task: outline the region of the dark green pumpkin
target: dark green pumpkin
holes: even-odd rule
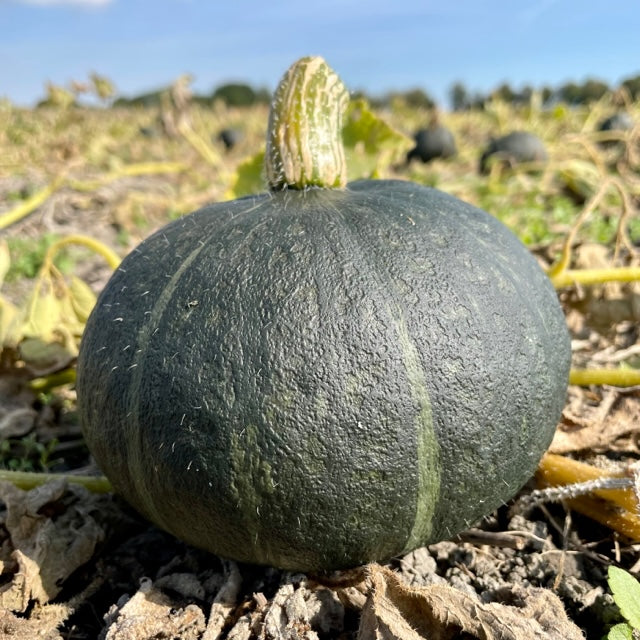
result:
[[[286,190],[208,206],[161,229],[128,255],[103,291],[87,324],[78,364],[78,402],[87,445],[117,490],[147,518],[188,542],[226,557],[290,569],[321,570],[348,567],[389,557],[456,534],[512,497],[532,474],[551,439],[565,399],[570,355],[568,331],[552,285],[527,250],[507,228],[484,212],[444,193],[402,181],[358,181],[343,189]]]

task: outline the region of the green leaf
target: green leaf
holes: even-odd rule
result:
[[[607,635],[607,640],[633,640],[633,631],[631,626],[626,623],[622,623],[616,625],[610,629]]]
[[[10,344],[10,329],[14,326],[14,321],[17,315],[17,308],[11,302],[0,295],[0,353],[4,347]],[[10,267],[10,256],[8,246],[5,240],[0,240],[0,287],[1,289],[5,277]]]
[[[613,595],[614,600],[624,617],[634,629],[640,629],[640,582],[625,570],[610,565],[608,572],[608,583]]]
[[[46,342],[55,341],[55,330],[60,318],[60,305],[55,293],[50,276],[41,274],[36,282],[24,310],[24,322],[22,328],[22,332],[25,337],[39,338]]]
[[[566,104],[559,104],[555,106],[552,112],[553,118],[558,121],[563,121],[567,119],[568,114],[568,110]]]
[[[0,296],[0,353],[4,346],[13,346],[17,341],[15,335],[15,321],[18,314],[18,310],[12,303]]]
[[[77,317],[78,321],[85,324],[96,302],[96,296],[88,285],[82,280],[73,275],[70,280],[69,289],[69,293],[73,309]]]
[[[238,166],[233,183],[229,191],[226,195],[230,200],[248,195],[257,194],[265,191],[266,187],[266,182],[264,172],[264,158],[265,152],[262,150],[245,160]]]
[[[359,99],[351,102],[348,108],[346,120],[342,134],[347,162],[348,177],[349,181],[361,178],[375,177],[382,171],[394,164],[404,160],[408,151],[413,145],[412,140],[394,129],[386,122],[372,111],[364,99]]]
[[[362,144],[366,153],[374,155],[385,149],[397,150],[400,146],[399,154],[404,154],[412,145],[412,141],[406,136],[395,130],[384,120],[375,114],[364,99],[358,99],[351,102],[348,109],[346,121],[342,134],[344,146],[353,148]]]

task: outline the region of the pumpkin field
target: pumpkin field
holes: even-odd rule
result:
[[[382,561],[336,571],[281,569],[222,558],[181,541],[141,516],[111,489],[120,479],[103,477],[86,442],[76,398],[76,372],[85,326],[99,296],[123,259],[156,231],[211,203],[228,202],[267,191],[264,162],[269,107],[260,103],[248,108],[192,101],[181,78],[157,105],[95,107],[59,104],[27,109],[0,102],[0,551],[0,639],[93,639],[342,638],[413,640],[424,638],[532,639],[635,638],[640,631],[640,367],[640,105],[621,90],[588,105],[545,104],[535,92],[521,105],[488,99],[483,108],[447,112],[415,107],[398,98],[379,108],[356,96],[346,108],[341,130],[348,182],[364,179],[408,181],[443,191],[492,215],[519,238],[553,285],[571,338],[569,386],[554,437],[533,478],[513,497],[462,532]],[[536,135],[546,154],[521,162],[501,152],[480,161],[489,142],[518,130]],[[445,126],[455,139],[455,153],[423,162],[414,151],[416,131],[430,127]],[[506,358],[499,374],[516,381],[533,379],[523,396],[539,398],[546,373],[533,375]],[[238,457],[254,479],[263,471],[249,424]],[[602,130],[601,122],[620,111],[630,115],[630,127]],[[183,316],[198,308],[198,299],[180,306]],[[504,405],[501,416],[518,409]]]

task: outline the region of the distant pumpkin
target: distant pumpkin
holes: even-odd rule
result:
[[[624,131],[632,129],[634,126],[634,119],[626,112],[617,112],[606,118],[599,123],[597,129],[600,131]]]
[[[506,164],[511,165],[519,163],[532,162],[542,163],[547,161],[548,155],[543,142],[539,137],[529,132],[523,131],[514,131],[504,136],[491,140],[489,144],[482,154],[479,165],[479,169],[480,173],[487,173],[489,160],[491,157],[499,158]]]
[[[221,142],[224,146],[227,151],[229,151],[235,147],[242,139],[242,132],[237,129],[231,128],[224,128],[219,132],[217,136],[217,140]]]
[[[457,149],[455,139],[451,131],[443,125],[435,124],[427,128],[419,129],[414,136],[415,143],[415,147],[408,152],[407,158],[408,162],[417,159],[425,163],[437,158],[449,158],[457,155]]]

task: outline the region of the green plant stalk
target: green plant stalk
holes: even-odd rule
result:
[[[24,218],[45,202],[48,198],[65,184],[80,191],[91,191],[107,183],[124,176],[135,176],[162,173],[174,173],[182,171],[188,168],[183,163],[173,162],[148,162],[126,166],[110,173],[98,180],[84,182],[67,180],[65,176],[58,176],[49,184],[12,209],[0,215],[0,229],[6,228]]]
[[[560,256],[556,262],[550,266],[546,273],[554,284],[557,282],[564,284],[556,284],[557,288],[564,286],[569,286],[577,281],[566,278],[568,274],[576,274],[569,269],[572,255],[572,248],[579,229],[588,217],[593,212],[603,199],[610,187],[617,189],[620,194],[624,204],[624,209],[621,220],[627,216],[631,206],[625,189],[618,180],[611,178],[604,181],[598,190],[592,197],[578,217],[575,223],[565,238]],[[582,284],[593,284],[590,282],[582,282]],[[587,271],[597,271],[595,270],[584,270]]]
[[[622,387],[636,386],[640,385],[640,370],[634,369],[571,369],[569,379],[570,384],[581,386],[598,385],[606,385]]]
[[[179,162],[146,162],[127,165],[106,174],[98,179],[82,181],[80,180],[69,180],[68,185],[75,190],[85,192],[92,191],[104,185],[114,181],[122,177],[130,177],[155,174],[172,173],[178,173],[187,170],[188,167],[184,164]]]
[[[178,128],[179,132],[187,141],[201,156],[206,162],[215,167],[219,167],[221,163],[220,158],[214,149],[191,128],[189,124],[183,122]]]
[[[0,215],[0,229],[6,228],[24,218],[43,203],[55,192],[61,187],[64,181],[64,176],[58,176],[48,185],[34,194],[14,208]]]
[[[55,242],[48,248],[44,261],[43,268],[48,267],[52,264],[53,259],[58,250],[64,246],[71,244],[76,244],[84,246],[94,252],[103,257],[110,267],[114,270],[119,266],[121,259],[114,251],[104,244],[93,238],[79,234],[72,234],[61,239]]]
[[[610,282],[635,282],[640,281],[640,267],[627,267],[592,269],[580,269],[574,270],[566,269],[567,259],[563,261],[564,266],[559,269],[552,269],[549,273],[550,279],[555,288],[558,289],[578,284],[583,286],[603,284]],[[580,386],[599,385],[606,385],[622,387],[640,386],[640,371],[633,369],[573,369],[570,373],[569,383]]]
[[[604,489],[594,490],[593,495],[583,495],[567,500],[567,506],[577,511],[635,541],[640,540],[640,518],[637,514],[638,501],[630,487],[625,489]],[[542,486],[564,486],[609,477],[616,477],[620,474],[613,475],[605,470],[593,466],[561,455],[546,453],[540,461],[536,475],[537,482]]]
[[[616,268],[563,270],[550,276],[551,281],[556,289],[567,287],[577,284],[584,285],[591,285],[602,284],[610,282],[629,282],[640,281],[640,267],[620,267]]]
[[[102,476],[88,476],[54,473],[28,472],[4,470],[0,469],[0,481],[7,481],[24,490],[30,490],[51,481],[63,479],[72,484],[77,484],[82,486],[93,493],[108,493],[113,492],[113,487],[106,477]]]
[[[68,368],[46,376],[32,379],[29,383],[29,387],[36,393],[45,393],[57,387],[75,382],[76,378],[76,370],[72,367]]]
[[[127,165],[111,173],[107,174],[106,179],[111,180],[123,176],[136,176],[163,173],[176,173],[186,170],[187,166],[183,163],[179,162],[146,162]]]

